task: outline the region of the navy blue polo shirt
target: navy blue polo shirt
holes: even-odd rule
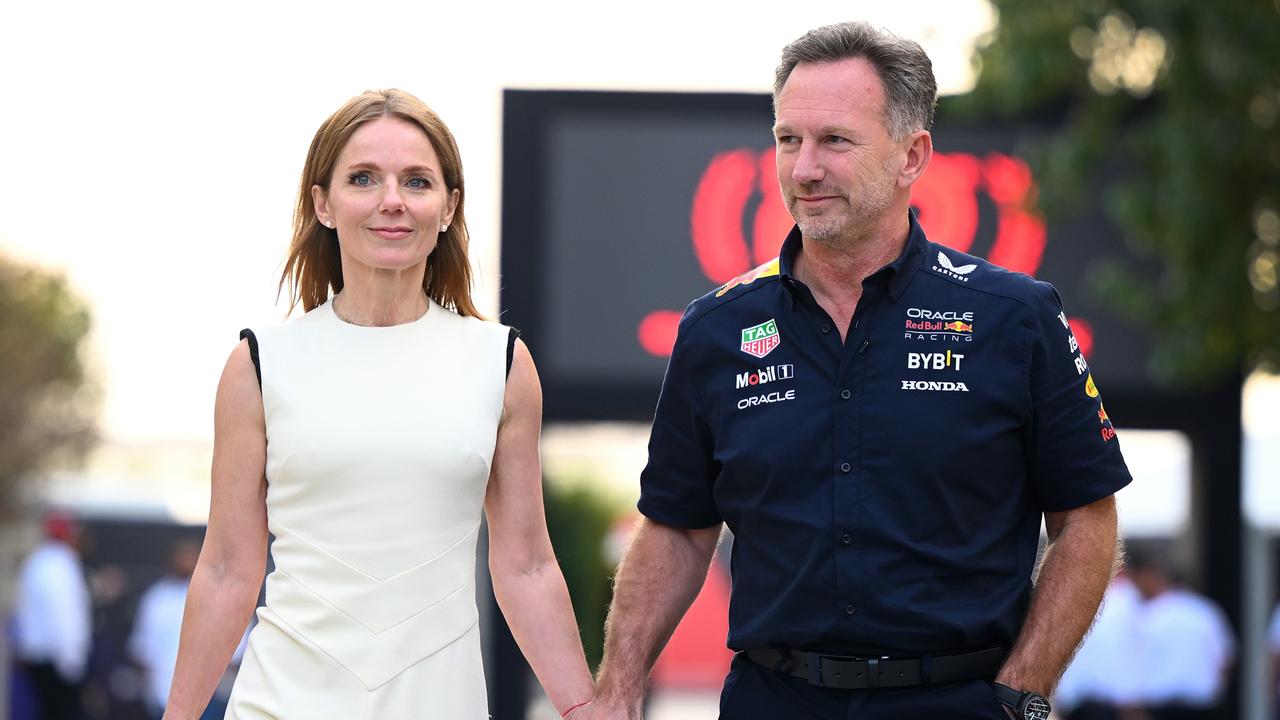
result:
[[[681,320],[653,424],[639,510],[658,524],[701,529],[724,521],[734,534],[729,644],[734,650],[775,645],[848,655],[909,656],[1012,645],[1028,604],[1042,513],[1072,509],[1111,495],[1131,481],[1109,419],[1053,286],[928,241],[913,215],[902,256],[867,279],[845,341],[792,269],[802,242],[797,228],[787,237],[779,258],[691,303]]]

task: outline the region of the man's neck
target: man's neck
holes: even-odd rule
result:
[[[802,237],[802,247],[795,260],[794,275],[808,286],[818,302],[832,317],[843,330],[847,328],[862,292],[862,283],[869,276],[894,261],[903,251],[910,229],[910,223],[907,212],[893,212],[894,222],[885,224],[863,237],[822,242],[808,240]]]

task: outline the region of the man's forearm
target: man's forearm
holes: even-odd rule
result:
[[[1051,694],[1064,668],[1093,622],[1104,593],[1115,571],[1120,554],[1113,497],[1062,515],[1060,523],[1052,516],[1048,519],[1051,541],[1046,549],[1028,613],[1011,653],[996,680],[1015,689],[1036,691],[1047,696]]]
[[[637,713],[642,701],[648,675],[662,648],[703,585],[719,534],[719,527],[699,530],[685,530],[664,526],[646,519],[642,522],[615,577],[614,595],[606,625],[606,645],[597,688],[597,701]]]

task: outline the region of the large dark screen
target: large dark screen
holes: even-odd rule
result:
[[[506,91],[504,104],[502,286],[503,321],[521,329],[538,363],[544,385],[546,415],[551,420],[650,419],[680,313],[690,301],[775,256],[791,223],[778,194],[773,159],[770,98],[766,95]],[[1059,288],[1074,329],[1102,386],[1138,391],[1149,384],[1143,363],[1144,334],[1120,320],[1098,300],[1089,281],[1101,262],[1121,251],[1117,233],[1095,213],[1048,227],[1036,207],[1037,181],[1017,154],[1018,140],[1035,132],[1030,128],[949,126],[944,119],[934,131],[935,156],[925,176],[913,189],[913,204],[930,239],[1052,282]]]

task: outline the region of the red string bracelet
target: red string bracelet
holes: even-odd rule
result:
[[[562,719],[567,718],[569,714],[575,710],[580,708],[590,703],[593,699],[589,699],[578,703],[565,710],[561,715]]]

